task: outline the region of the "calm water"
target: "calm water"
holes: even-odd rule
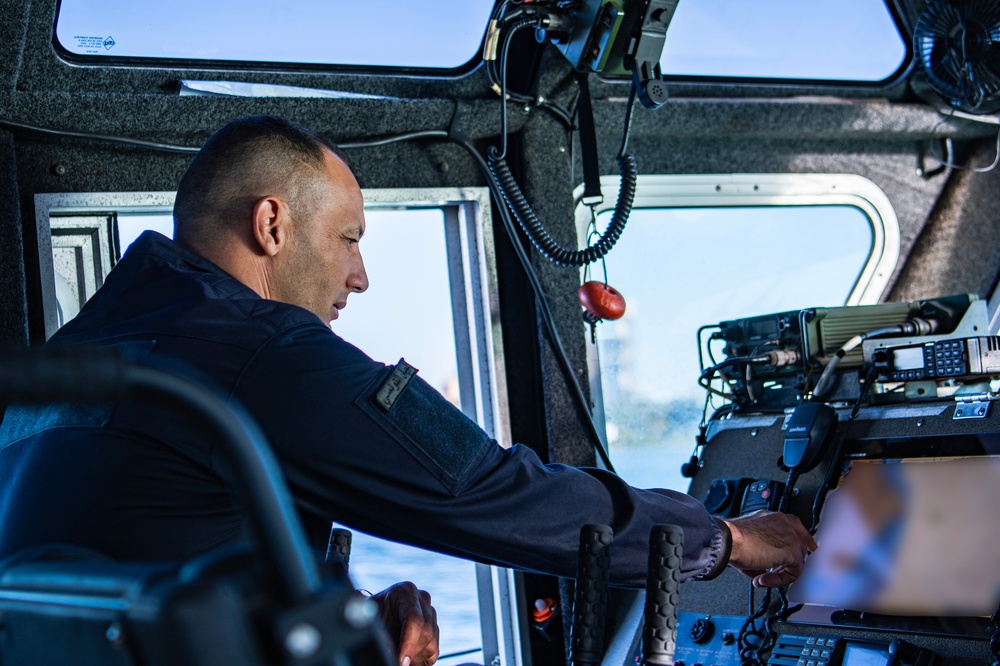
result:
[[[409,580],[430,593],[436,610],[441,631],[440,642],[442,655],[482,647],[474,563],[378,539],[354,531],[351,550],[350,573],[355,586],[376,592],[402,580]],[[445,666],[470,662],[482,663],[482,653],[475,653],[456,658],[439,660],[438,664]]]

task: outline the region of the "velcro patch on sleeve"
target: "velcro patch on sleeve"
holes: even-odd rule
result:
[[[417,374],[417,369],[407,363],[401,358],[390,375],[383,383],[376,392],[373,399],[376,405],[386,412],[390,411],[411,380]]]

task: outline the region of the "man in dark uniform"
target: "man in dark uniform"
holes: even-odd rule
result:
[[[713,520],[698,501],[674,491],[634,489],[609,472],[542,463],[527,446],[504,449],[440,396],[403,362],[391,367],[374,361],[332,332],[328,324],[368,282],[359,247],[365,228],[361,190],[334,144],[318,134],[274,117],[255,117],[236,120],[212,135],[180,182],[174,211],[176,243],[149,231],[137,240],[78,316],[56,334],[50,345],[116,345],[135,358],[154,353],[184,361],[253,414],[274,448],[311,540],[324,544],[332,520],[386,538],[474,560],[567,577],[574,576],[580,525],[588,523],[610,524],[616,536],[611,583],[638,587],[644,583],[649,531],[657,523],[678,524],[686,533],[682,577],[707,580],[731,564],[765,586],[783,586],[796,578],[815,543],[795,517],[763,512],[735,521]],[[0,557],[30,545],[55,541],[74,543],[128,560],[184,559],[246,539],[246,519],[210,441],[189,425],[154,407],[125,402],[105,410],[57,410],[41,420],[12,407],[0,430]],[[401,649],[400,662],[433,663],[437,647],[417,599],[403,613],[422,638]]]

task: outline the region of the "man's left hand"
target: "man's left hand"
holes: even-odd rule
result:
[[[412,582],[400,582],[370,597],[379,606],[379,616],[396,646],[396,651],[400,666],[431,666],[436,662],[439,655],[439,631],[435,610],[431,604],[430,594],[417,588]]]

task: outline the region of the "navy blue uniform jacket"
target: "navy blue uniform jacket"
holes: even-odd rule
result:
[[[324,547],[332,520],[383,537],[479,561],[568,577],[575,575],[580,525],[599,522],[613,527],[612,583],[636,587],[644,584],[650,528],[657,523],[679,524],[685,531],[684,577],[706,578],[724,567],[724,535],[700,503],[679,492],[634,489],[609,472],[542,463],[527,446],[502,447],[416,376],[387,411],[372,399],[394,368],[372,360],[303,308],[264,299],[211,263],[158,234],[147,232],[131,247],[95,296],[49,343],[61,345],[118,345],[134,354],[152,353],[181,359],[253,414],[276,452],[311,541]],[[124,560],[179,560],[247,539],[247,523],[212,442],[182,418],[153,406],[125,402],[101,408],[53,407],[41,410],[10,406],[0,432],[0,557],[41,542],[76,543]]]

